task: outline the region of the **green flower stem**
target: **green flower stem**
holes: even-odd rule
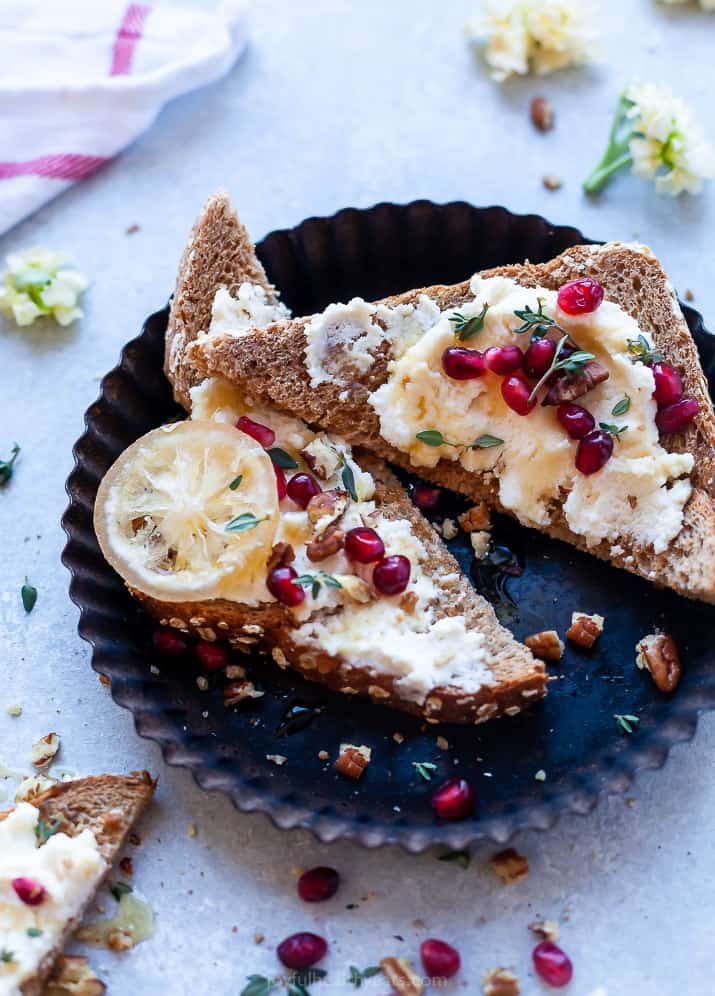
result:
[[[633,105],[623,95],[618,103],[613,119],[605,152],[599,163],[584,183],[583,188],[587,194],[594,194],[600,191],[617,171],[632,164],[632,157],[630,151],[630,141],[634,133],[627,115],[628,110]]]
[[[612,159],[607,156],[605,156],[583,184],[583,190],[588,194],[594,194],[600,192],[614,174],[624,167],[631,165],[633,161],[630,152],[626,151]]]

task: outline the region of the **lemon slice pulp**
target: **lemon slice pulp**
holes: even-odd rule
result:
[[[151,431],[125,450],[105,475],[98,490],[94,515],[95,531],[106,559],[131,587],[163,601],[187,601],[230,596],[232,590],[250,584],[263,572],[275,535],[279,517],[275,477],[270,457],[256,441],[228,424],[188,420]]]

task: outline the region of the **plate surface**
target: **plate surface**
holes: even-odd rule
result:
[[[402,714],[328,692],[261,657],[239,658],[265,696],[249,708],[224,709],[219,679],[205,693],[197,689],[195,663],[176,665],[157,658],[151,648],[152,623],[132,600],[99,551],[91,520],[98,481],[120,452],[136,438],[178,413],[161,369],[168,308],[149,317],[140,336],[125,347],[119,365],[103,379],[100,397],[86,412],[86,431],[74,448],[76,465],[66,485],[71,502],[62,520],[68,539],[62,559],[72,574],[70,595],[81,611],[79,634],[93,645],[92,668],[110,679],[114,701],[133,712],[138,733],[160,743],[167,763],[188,767],[202,788],[224,791],[240,809],[266,812],[279,827],[306,827],[324,841],[349,836],[370,847],[394,841],[414,852],[438,842],[458,849],[484,837],[502,843],[520,828],[550,828],[562,811],[589,812],[603,792],[624,792],[638,769],[662,767],[672,744],[693,737],[699,712],[715,707],[715,659],[710,640],[715,609],[687,601],[502,518],[496,523],[496,540],[511,551],[513,572],[475,571],[470,547],[462,535],[449,544],[479,589],[494,602],[502,621],[521,638],[539,629],[566,630],[573,609],[607,616],[606,628],[593,654],[568,648],[545,701],[520,716],[477,727],[427,726]],[[575,229],[553,226],[538,216],[516,216],[499,207],[478,209],[461,202],[441,205],[420,201],[404,206],[381,204],[365,211],[347,209],[328,219],[309,219],[293,230],[271,233],[257,248],[269,275],[295,314],[306,314],[353,295],[374,299],[418,285],[456,282],[485,267],[523,260],[543,261],[586,239]],[[634,644],[657,626],[674,634],[686,669],[677,693],[665,698],[634,664]],[[480,801],[474,820],[442,825],[433,818],[429,799],[435,786],[457,772],[474,783]],[[330,767],[341,741],[371,746],[374,760],[360,783],[343,780]],[[699,314],[684,306],[712,391],[715,384],[715,339],[704,330]],[[641,720],[632,736],[623,735],[613,717],[616,713],[637,715]],[[422,779],[413,765],[424,760],[436,764],[432,784]],[[463,506],[460,499],[447,497],[443,514],[455,515]],[[440,734],[450,743],[447,751],[435,746]],[[275,765],[266,755],[283,755],[286,763]],[[546,782],[534,780],[540,768],[546,772]],[[396,731],[406,738],[400,745],[392,737]],[[332,761],[318,759],[326,749]]]

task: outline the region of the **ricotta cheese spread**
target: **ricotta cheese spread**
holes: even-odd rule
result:
[[[235,296],[231,295],[227,287],[221,287],[216,293],[213,301],[211,321],[207,335],[224,333],[237,337],[245,334],[253,328],[262,328],[273,322],[290,317],[290,312],[280,301],[270,302],[267,298],[266,291],[261,285],[243,282],[239,287]]]
[[[28,803],[21,803],[0,822],[0,955],[0,996],[21,996],[23,983],[34,975],[43,959],[58,943],[69,921],[80,914],[106,870],[106,864],[101,855],[95,838],[88,828],[73,838],[58,832],[40,846],[35,832],[39,817],[38,809]],[[12,884],[13,880],[27,877],[45,889],[44,899],[37,905],[28,905],[19,898]]]

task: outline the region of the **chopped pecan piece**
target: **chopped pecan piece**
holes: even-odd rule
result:
[[[508,848],[496,854],[490,859],[490,863],[495,872],[502,880],[506,884],[514,884],[526,876],[529,871],[529,863],[528,859],[513,848]]]
[[[404,593],[400,599],[399,606],[405,613],[410,614],[414,612],[418,601],[418,597],[415,591],[412,590]]]
[[[651,675],[656,686],[661,692],[669,693],[677,689],[682,673],[682,668],[676,644],[670,635],[663,633],[646,635],[636,646],[636,663],[639,669],[647,669]]]
[[[575,611],[572,615],[572,624],[565,634],[568,640],[581,648],[590,649],[603,631],[605,620],[603,616],[596,614],[591,615]]]
[[[530,117],[532,122],[537,129],[543,132],[553,129],[555,118],[553,109],[547,98],[542,96],[537,96],[532,99],[530,106]]]
[[[245,700],[259,698],[263,696],[264,692],[256,690],[254,684],[249,680],[229,682],[223,689],[223,702],[225,707],[230,707],[236,705]]]
[[[37,768],[45,768],[49,766],[57,754],[60,748],[60,739],[57,733],[52,732],[43,737],[32,746],[30,756],[32,764]]]
[[[344,547],[345,539],[345,532],[332,525],[322,533],[306,545],[306,554],[309,560],[314,563],[320,562],[337,553]]]
[[[424,989],[424,983],[422,977],[418,975],[413,966],[406,958],[388,957],[380,960],[380,966],[384,975],[399,996],[422,996]]]
[[[329,518],[333,523],[337,521],[346,509],[348,500],[347,492],[335,489],[321,492],[310,499],[306,508],[309,520],[314,524],[325,518]]]
[[[283,542],[279,542],[273,546],[270,554],[266,563],[267,571],[270,572],[276,567],[292,563],[295,559],[295,553],[291,544]]]
[[[106,987],[90,966],[86,957],[80,956],[61,955],[55,963],[53,974],[44,991],[45,996],[102,996],[106,991]]]
[[[552,661],[558,660],[563,656],[564,648],[564,644],[554,629],[537,633],[527,637],[524,641],[535,656],[543,660]]]
[[[459,524],[463,531],[470,533],[483,530],[487,530],[491,528],[491,522],[489,510],[484,502],[479,502],[463,513],[458,518]]]
[[[569,372],[560,373],[552,383],[542,404],[549,406],[555,406],[567,401],[573,401],[589,392],[596,386],[609,378],[609,371],[604,365],[595,360],[586,363],[582,370],[576,374]]]
[[[342,744],[340,748],[340,753],[334,765],[335,769],[341,774],[354,780],[358,779],[362,776],[363,772],[369,763],[371,758],[371,749],[363,745],[358,747],[350,744]]]
[[[325,481],[334,474],[340,465],[340,458],[336,450],[321,437],[317,435],[300,453],[317,478]]]
[[[546,921],[535,921],[529,924],[529,929],[538,936],[555,944],[559,939],[560,933],[558,922],[545,920]]]
[[[374,596],[373,590],[369,583],[362,578],[355,575],[339,575],[334,576],[340,584],[344,592],[354,601],[362,604],[366,604],[372,600]]]
[[[518,977],[511,971],[502,967],[497,967],[483,976],[483,992],[484,996],[519,996],[520,990]]]

